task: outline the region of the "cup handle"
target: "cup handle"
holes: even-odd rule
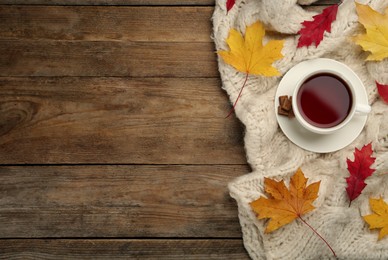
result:
[[[371,106],[363,104],[356,104],[355,112],[358,114],[368,114],[371,110]]]

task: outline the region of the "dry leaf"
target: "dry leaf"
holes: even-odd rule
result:
[[[382,198],[378,199],[376,199],[370,198],[369,200],[371,208],[374,213],[374,214],[363,216],[364,220],[369,224],[369,228],[372,229],[381,229],[379,233],[379,237],[378,238],[379,240],[383,238],[384,236],[388,235],[388,205]]]
[[[316,208],[311,204],[318,196],[320,182],[316,182],[306,186],[307,181],[301,169],[298,169],[296,173],[291,178],[289,188],[288,190],[283,180],[277,181],[267,178],[264,179],[265,191],[273,197],[270,198],[261,197],[250,204],[254,212],[258,213],[258,219],[270,218],[270,220],[265,231],[267,233],[271,232],[289,223],[306,213],[311,211]]]
[[[331,33],[331,26],[332,22],[336,19],[338,8],[338,4],[334,4],[326,8],[320,14],[313,16],[313,21],[306,21],[302,22],[303,28],[299,30],[300,37],[298,41],[298,48],[305,46],[309,46],[314,43],[316,47],[319,45],[323,38],[325,31]]]
[[[370,168],[375,161],[377,159],[371,156],[373,152],[371,143],[367,144],[369,145],[364,145],[360,150],[355,147],[354,157],[354,161],[347,159],[348,170],[350,175],[346,180],[348,185],[346,189],[350,202],[349,204],[360,195],[362,191],[366,186],[365,179],[370,176],[374,173],[375,169]]]
[[[283,57],[281,53],[282,47],[283,49],[284,40],[271,40],[265,45],[263,45],[263,38],[265,34],[265,30],[260,21],[246,27],[245,38],[236,30],[232,28],[229,32],[229,35],[226,41],[230,49],[229,51],[222,50],[217,52],[226,63],[232,66],[239,71],[246,74],[245,80],[231,111],[230,112],[227,117],[232,113],[239,99],[244,88],[249,75],[275,76],[280,75],[279,71],[271,65],[273,62]]]
[[[231,51],[220,50],[218,53],[226,63],[233,66],[237,70],[243,73],[267,76],[275,76],[281,74],[272,65],[273,62],[283,57],[281,53],[284,41],[282,40],[271,40],[265,45],[263,45],[263,38],[265,34],[265,30],[260,21],[246,27],[245,40],[239,32],[234,29],[230,30],[229,35],[226,41]]]
[[[232,9],[235,4],[235,0],[227,0],[226,4],[227,12],[228,12]]]
[[[383,100],[384,102],[388,104],[388,85],[384,85],[377,82],[376,83],[378,91],[378,92],[380,96]]]
[[[355,42],[361,46],[364,51],[368,51],[372,53],[367,57],[367,60],[379,61],[385,59],[383,58],[388,58],[388,7],[385,11],[384,15],[374,10],[369,6],[356,3],[356,8],[359,18],[359,22],[364,26],[366,30],[366,34],[362,34],[357,36],[353,38]]]
[[[328,247],[330,249],[334,256],[336,256],[335,252],[326,240],[310,225],[304,220],[301,216],[316,208],[311,204],[318,196],[320,182],[315,182],[307,186],[307,179],[300,168],[299,168],[290,180],[289,189],[287,189],[283,180],[277,181],[267,178],[264,179],[265,191],[273,197],[268,198],[262,197],[250,203],[251,207],[254,212],[258,214],[258,219],[263,219],[267,218],[270,219],[265,231],[265,234],[271,232],[291,222],[297,218],[310,228]]]

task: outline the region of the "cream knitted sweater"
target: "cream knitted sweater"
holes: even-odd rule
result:
[[[268,77],[250,76],[243,93],[235,109],[235,113],[245,126],[245,147],[248,161],[253,171],[238,178],[229,184],[230,195],[237,201],[245,248],[253,259],[332,259],[333,255],[323,242],[309,229],[297,220],[269,234],[264,234],[265,220],[258,220],[248,204],[263,195],[263,177],[279,178],[287,180],[300,166],[311,182],[321,180],[321,184],[318,198],[314,203],[316,209],[304,217],[329,242],[340,259],[388,259],[388,236],[378,241],[378,230],[370,230],[360,215],[370,214],[369,197],[382,198],[388,203],[388,144],[388,106],[378,96],[375,80],[383,84],[388,84],[388,59],[378,62],[366,62],[367,53],[349,40],[349,36],[365,31],[358,21],[354,0],[345,0],[339,8],[337,18],[332,25],[332,33],[326,33],[323,40],[318,47],[301,48],[297,49],[298,32],[302,21],[311,19],[314,13],[302,8],[299,4],[308,5],[315,0],[237,0],[236,4],[230,12],[226,13],[226,0],[217,0],[213,17],[214,31],[213,35],[217,50],[228,50],[225,40],[231,28],[244,32],[246,26],[259,20],[264,23],[267,31],[278,31],[286,41],[282,52],[285,57],[274,64],[283,76],[291,67],[302,61],[322,57],[338,60],[353,69],[364,83],[372,109],[362,133],[348,146],[336,152],[321,154],[306,151],[291,143],[280,129],[276,120],[274,105],[274,96],[281,77]],[[374,152],[373,156],[377,158],[373,167],[377,170],[367,181],[367,185],[362,194],[348,206],[345,178],[349,175],[346,164],[346,158],[352,159],[355,146],[359,148],[371,142]],[[219,59],[218,63],[223,87],[234,103],[243,82],[245,76]],[[381,12],[388,7],[388,0],[358,0],[358,2],[369,5],[374,9]]]

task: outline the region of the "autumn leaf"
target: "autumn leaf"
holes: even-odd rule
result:
[[[379,84],[377,81],[376,84],[377,86],[378,92],[380,96],[384,101],[384,102],[388,103],[388,85]]]
[[[310,46],[314,43],[317,48],[323,39],[324,31],[331,32],[331,26],[332,22],[336,19],[338,8],[338,4],[334,4],[326,8],[320,14],[313,16],[313,21],[306,21],[302,22],[303,27],[299,30],[300,37],[298,41],[298,48],[305,46]]]
[[[267,76],[275,76],[280,75],[277,69],[272,66],[273,62],[283,57],[281,53],[283,46],[284,40],[271,40],[264,46],[262,42],[266,31],[260,21],[246,27],[245,39],[240,33],[234,29],[230,30],[229,35],[226,41],[231,51],[226,51],[222,50],[218,52],[225,62],[233,66],[237,70],[243,73]]]
[[[360,150],[355,147],[354,157],[354,161],[347,159],[348,170],[350,175],[346,180],[348,185],[346,189],[350,201],[349,205],[350,207],[351,202],[358,197],[366,186],[365,179],[373,174],[375,170],[370,168],[373,163],[374,163],[376,158],[370,156],[373,154],[371,142],[367,145],[364,145]]]
[[[316,208],[312,204],[314,200],[318,197],[320,182],[315,182],[307,186],[307,179],[300,168],[299,168],[290,180],[289,188],[288,190],[283,180],[277,181],[267,178],[264,179],[265,192],[269,194],[269,199],[262,196],[258,199],[250,203],[251,208],[257,215],[258,219],[270,219],[264,233],[270,233],[298,218],[299,219],[310,228],[324,241],[333,253],[335,255],[334,251],[326,241],[318,234],[316,230],[309,225],[301,216],[311,211]]]
[[[288,190],[285,185],[284,180],[277,181],[267,178],[264,179],[265,191],[273,197],[271,198],[260,197],[258,200],[253,201],[251,204],[252,209],[258,214],[258,219],[270,218],[270,220],[265,231],[267,233],[271,232],[289,223],[306,213],[311,211],[316,208],[311,204],[318,196],[320,182],[316,182],[306,187],[307,181],[301,169],[298,169],[296,173],[291,177],[290,184],[290,189]]]
[[[385,11],[384,15],[374,10],[369,6],[360,4],[356,2],[356,8],[359,18],[359,22],[364,26],[366,30],[366,34],[362,34],[355,37],[353,39],[356,43],[362,47],[364,51],[368,51],[372,53],[365,60],[379,61],[384,59],[388,57],[388,7]]]
[[[276,68],[272,66],[273,62],[283,57],[281,53],[282,47],[283,49],[284,40],[271,40],[265,45],[263,45],[263,38],[265,34],[265,30],[260,21],[246,27],[245,38],[236,30],[232,28],[229,32],[229,35],[226,41],[230,49],[229,51],[222,50],[217,52],[226,63],[234,67],[238,71],[246,74],[245,80],[231,111],[228,115],[229,116],[235,107],[245,85],[249,75],[276,76],[280,74]]]
[[[228,12],[232,9],[235,4],[235,0],[227,0],[226,4],[227,12]]]
[[[374,214],[363,216],[363,218],[369,225],[369,229],[381,229],[379,233],[379,237],[378,238],[379,240],[383,238],[384,236],[388,235],[388,205],[382,198],[378,199],[376,199],[370,198],[369,200],[371,208],[374,213]]]

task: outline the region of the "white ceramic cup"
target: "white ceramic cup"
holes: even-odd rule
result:
[[[318,63],[311,60],[311,65],[317,68],[301,76],[300,79],[296,82],[296,86],[293,93],[292,103],[293,111],[297,120],[303,127],[309,131],[319,134],[330,134],[334,133],[338,131],[345,126],[351,121],[354,116],[363,115],[367,114],[371,111],[371,107],[366,104],[362,104],[357,101],[357,98],[355,88],[364,87],[361,80],[358,77],[350,68],[343,64],[335,61],[340,66],[336,66],[335,70],[328,68],[320,68]],[[319,74],[332,74],[338,77],[344,81],[347,85],[351,96],[351,106],[349,112],[343,121],[336,125],[331,127],[319,127],[310,123],[304,119],[300,111],[301,109],[298,104],[297,98],[302,85],[307,80],[313,76]]]

